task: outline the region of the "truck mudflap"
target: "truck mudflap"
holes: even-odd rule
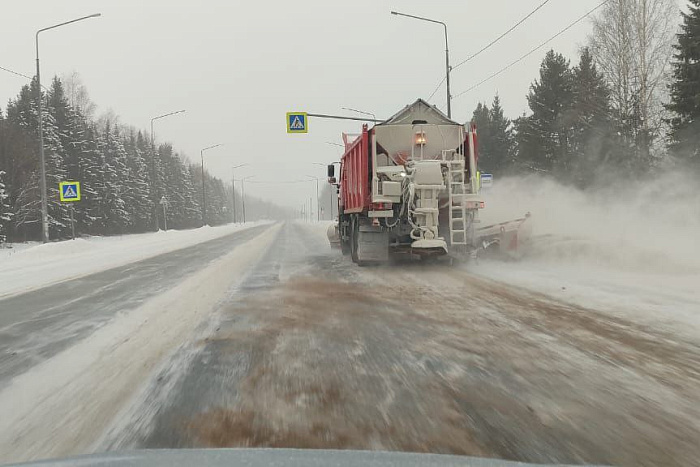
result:
[[[387,262],[389,259],[389,236],[387,232],[368,226],[360,226],[357,244],[357,252],[358,264],[377,263]]]
[[[476,230],[477,243],[481,249],[491,252],[496,252],[504,256],[509,257],[516,258],[521,256],[523,252],[523,245],[531,238],[531,222],[528,222],[531,216],[529,212],[522,218],[513,220],[480,228]]]

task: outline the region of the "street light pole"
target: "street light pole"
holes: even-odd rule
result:
[[[234,170],[248,165],[247,162],[246,164],[242,164],[232,167],[232,189],[233,211],[233,221],[235,224],[236,220],[236,204],[235,183],[235,175]]]
[[[313,176],[307,175],[307,177],[316,181],[316,190],[317,210],[317,221],[320,221],[320,210],[319,189],[319,178]]]
[[[451,108],[450,75],[451,69],[449,59],[449,53],[448,38],[447,25],[443,22],[423,17],[406,14],[394,11],[390,11],[392,15],[402,16],[415,19],[434,23],[443,25],[444,31],[445,40],[446,68],[446,77],[447,99],[447,114],[448,118],[451,118]]]
[[[40,76],[39,37],[39,33],[84,20],[101,16],[100,12],[54,25],[38,30],[35,35],[36,53],[36,74],[38,98],[37,97],[38,117],[39,145],[40,159],[40,180],[41,202],[41,211],[42,239],[43,243],[47,243],[49,239],[48,208],[46,170],[45,157],[43,139],[43,119],[42,96]]]
[[[245,225],[246,221],[246,217],[245,200],[245,181],[250,178],[253,178],[253,176],[248,176],[241,179],[242,187],[242,204],[243,222]]]
[[[154,128],[154,122],[160,119],[185,112],[185,110],[179,110],[151,118],[150,122],[151,132],[151,144],[152,148],[151,167],[151,184],[150,188],[151,194],[154,204],[154,228],[156,232],[159,230],[158,214],[158,210],[156,201],[157,197],[156,188],[156,172],[155,161],[156,155],[155,151]]]
[[[201,166],[202,188],[202,202],[203,200],[202,209],[202,227],[207,226],[206,215],[206,192],[205,183],[204,168],[204,164],[203,153],[208,150],[218,147],[223,146],[223,144],[217,144],[215,145],[209,146],[205,148],[201,149],[200,153],[201,161]]]

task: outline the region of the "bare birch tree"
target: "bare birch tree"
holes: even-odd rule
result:
[[[71,106],[76,109],[79,109],[82,114],[89,118],[93,118],[96,108],[96,106],[89,96],[87,89],[80,76],[75,70],[71,73],[62,75],[61,80],[63,84],[64,90]]]
[[[679,13],[675,0],[611,0],[593,20],[593,30],[589,40],[591,50],[610,87],[613,112],[623,144],[631,150],[632,163],[651,164],[653,155],[653,145],[660,135],[664,119],[663,101],[667,93],[667,87],[670,77],[670,62]]]

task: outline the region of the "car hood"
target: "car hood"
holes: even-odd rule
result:
[[[387,467],[401,466],[414,467],[446,467],[450,466],[471,467],[521,467],[541,465],[491,459],[448,455],[371,451],[329,450],[274,449],[168,449],[166,450],[144,450],[124,452],[111,452],[60,459],[39,461],[12,465],[25,466],[60,467],[74,466],[125,467],[164,467],[187,466],[216,467],[222,466],[233,467],[346,467],[354,466]]]

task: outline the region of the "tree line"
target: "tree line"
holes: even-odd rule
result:
[[[594,20],[587,46],[582,49],[575,65],[560,53],[550,50],[541,62],[538,79],[531,84],[527,98],[529,112],[513,120],[505,117],[499,95],[489,104],[479,103],[471,118],[478,128],[481,167],[483,171],[504,175],[534,172],[550,175],[585,188],[606,174],[613,173],[636,177],[673,162],[700,168],[700,0],[689,0],[688,13],[682,13],[681,31],[676,34],[678,12],[673,0],[615,0],[608,3]]]
[[[191,163],[168,143],[154,143],[147,132],[119,124],[114,116],[92,117],[94,106],[86,96],[84,86],[70,82],[72,100],[68,97],[62,80],[55,76],[49,88],[40,90],[44,108],[43,125],[50,239],[68,238],[71,234],[71,215],[75,221],[76,234],[105,235],[146,232],[164,226],[162,203],[166,203],[168,228],[182,229],[202,226],[202,173],[198,166]],[[30,84],[23,86],[16,98],[9,100],[4,112],[0,108],[0,242],[35,240],[41,237],[41,204],[37,97],[40,91],[34,79]],[[204,171],[204,183],[206,194],[206,221],[210,226],[232,221],[233,212],[231,186]],[[81,181],[82,200],[71,204],[59,202],[59,182],[69,180]]]

